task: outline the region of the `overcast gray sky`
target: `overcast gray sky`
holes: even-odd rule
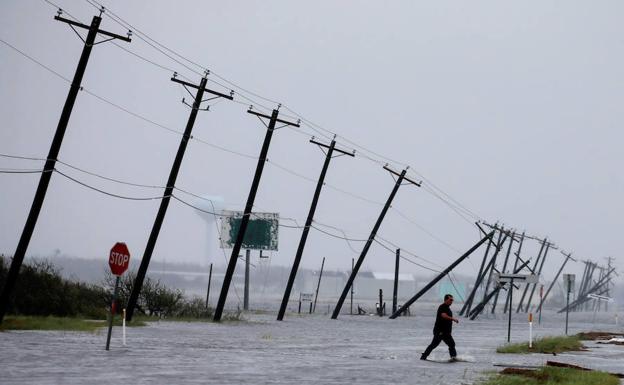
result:
[[[414,179],[426,178],[423,187],[402,186],[379,232],[382,238],[444,267],[479,239],[472,217],[459,215],[432,193],[430,181],[485,221],[496,222],[550,240],[576,257],[604,263],[610,255],[620,264],[624,185],[621,124],[624,119],[624,46],[621,1],[471,1],[341,1],[299,2],[260,1],[108,1],[104,4],[136,29],[244,89],[234,87],[236,103],[223,100],[199,115],[193,132],[197,139],[189,144],[176,186],[194,193],[222,196],[228,209],[243,209],[257,161],[204,144],[209,143],[257,158],[266,129],[246,110],[250,97],[259,111],[283,103],[283,118],[296,113],[336,134],[339,147],[354,148],[348,140],[397,162],[389,162],[398,171],[407,164]],[[87,93],[80,93],[58,158],[74,166],[112,178],[148,185],[164,186],[181,136],[128,114]],[[48,255],[55,252],[87,258],[105,258],[114,241],[126,241],[136,265],[141,257],[160,201],[128,201],[102,195],[54,173],[27,255]],[[0,43],[0,153],[45,158],[68,90],[69,84]],[[187,92],[169,80],[171,72],[145,62],[111,43],[95,46],[82,84],[86,90],[171,129],[183,131],[190,110],[180,102]],[[389,174],[362,154],[384,162],[380,156],[358,149],[356,158],[340,157],[332,161],[315,220],[342,229],[353,239],[366,239],[382,206],[339,192],[338,188],[375,202],[385,202],[394,184]],[[284,171],[279,165],[315,181],[323,163],[323,153],[307,140],[318,132],[304,124],[299,132],[285,127],[275,133],[256,201],[256,211],[270,211],[304,222],[316,183]],[[53,20],[56,8],[41,0],[4,0],[0,5],[0,38],[68,78],[72,78],[83,44],[67,25]],[[225,257],[209,238],[216,233],[193,209],[172,200],[152,260],[224,264]],[[39,174],[0,174],[0,252],[13,254],[34,195]],[[335,239],[312,229],[302,264],[315,269],[325,255],[327,269],[347,269],[364,243]],[[199,82],[201,69],[188,62],[176,63],[135,35],[132,43],[116,42],[122,47]],[[115,184],[61,165],[57,169],[87,184],[112,193],[135,197],[160,197],[162,190]],[[271,264],[290,265],[302,230],[280,228],[280,250],[271,254]],[[363,269],[393,271],[393,254],[374,243]],[[96,11],[86,0],[53,1],[87,25]],[[1,169],[40,169],[44,162],[0,158]],[[101,28],[124,35],[127,30],[104,15]],[[457,270],[472,275],[481,258],[481,251]],[[546,268],[548,276],[563,261],[560,253],[552,252]],[[527,257],[536,254],[538,246],[534,241],[525,245]],[[421,267],[405,264],[402,271],[422,273]],[[179,192],[179,197],[193,204],[197,199]],[[566,270],[581,273],[580,263]],[[212,73],[208,78],[226,84]],[[211,81],[211,88],[227,91]]]

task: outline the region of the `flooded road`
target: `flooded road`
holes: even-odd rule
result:
[[[11,331],[0,333],[1,384],[120,384],[346,384],[470,384],[489,371],[502,369],[492,364],[517,364],[540,365],[551,359],[607,371],[624,372],[624,346],[604,345],[588,342],[589,351],[549,355],[522,355],[496,354],[495,349],[507,341],[507,318],[500,314],[497,319],[461,320],[453,332],[459,355],[470,362],[449,363],[420,361],[419,356],[432,338],[433,316],[400,317],[395,320],[373,316],[342,315],[336,320],[331,320],[328,315],[288,315],[283,322],[275,321],[275,315],[247,313],[244,322],[209,323],[155,322],[143,327],[127,329],[127,346],[122,346],[121,328],[114,328],[110,351],[105,351],[106,329],[102,328],[96,333]],[[617,326],[610,315],[600,315],[592,325],[592,314],[571,314],[570,333],[593,330],[623,332],[624,328]],[[564,316],[545,312],[542,324],[533,326],[535,336],[562,335],[564,330]],[[528,341],[528,326],[524,314],[514,315],[512,342]],[[440,361],[448,359],[447,347],[442,343],[429,358]],[[421,312],[432,313],[431,305]]]

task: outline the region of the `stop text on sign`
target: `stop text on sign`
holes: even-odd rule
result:
[[[125,243],[117,242],[110,251],[109,258],[109,265],[113,274],[119,276],[123,274],[127,270],[129,265],[130,253]]]
[[[109,264],[114,264],[119,266],[123,266],[129,262],[129,255],[116,252],[111,252],[109,262]]]

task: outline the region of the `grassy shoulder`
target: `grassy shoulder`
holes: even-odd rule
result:
[[[78,317],[35,316],[7,316],[0,325],[0,332],[8,330],[32,330],[65,331],[94,332],[99,328],[108,326],[107,320],[97,319],[86,319]],[[129,327],[139,327],[147,325],[148,322],[166,321],[171,322],[214,322],[211,317],[194,317],[190,316],[161,318],[142,315],[136,315],[132,321],[125,324]],[[222,322],[240,322],[244,321],[239,312],[229,313],[223,313]],[[118,315],[114,320],[114,326],[122,326],[122,320]]]
[[[0,325],[0,331],[13,330],[29,330],[70,331],[93,332],[100,328],[105,327],[108,325],[106,320],[94,320],[71,317],[39,316],[7,316]],[[135,320],[127,326],[144,326],[146,323],[142,320]],[[121,326],[121,319],[115,319],[114,326]]]
[[[492,375],[487,379],[477,384],[479,385],[574,385],[620,385],[619,378],[604,372],[594,371],[583,371],[575,369],[548,367],[544,367],[534,371],[527,371],[510,374],[496,374]]]
[[[497,348],[497,353],[514,353],[518,354],[525,353],[545,353],[549,354],[556,353],[560,353],[566,351],[575,351],[582,350],[583,346],[580,337],[576,335],[572,336],[565,336],[545,337],[534,341],[532,348],[529,348],[528,342],[512,344],[508,344]]]

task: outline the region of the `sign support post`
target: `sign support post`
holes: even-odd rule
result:
[[[533,335],[532,331],[533,321],[533,314],[531,313],[529,313],[529,318],[528,316],[529,324],[529,349],[533,348],[532,347]]]
[[[507,342],[510,343],[510,339],[511,323],[512,313],[511,309],[513,304],[513,291],[514,285],[513,278],[510,279],[510,283],[509,290],[510,290],[509,295],[510,300],[509,304],[508,321],[508,331]]]
[[[112,274],[116,276],[115,286],[110,311],[110,315],[108,325],[108,329],[106,345],[106,350],[109,351],[114,316],[116,311],[116,303],[121,275],[128,269],[130,256],[129,251],[125,243],[117,242],[110,251],[109,258],[109,264]],[[123,341],[125,346],[125,328],[126,308],[123,311]]]
[[[112,301],[111,305],[108,329],[106,346],[106,350],[109,350],[111,336],[112,332],[112,328],[113,320],[115,312],[116,302],[118,291],[119,284],[120,280],[120,276],[117,276],[116,279],[115,287]]]

